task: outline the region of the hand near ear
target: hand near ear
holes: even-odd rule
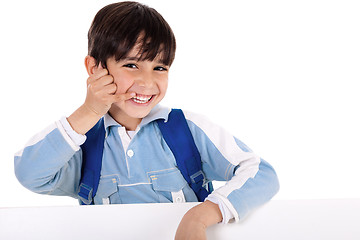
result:
[[[134,93],[127,93],[121,94],[117,93],[117,87],[112,76],[108,74],[108,70],[102,67],[101,64],[96,65],[94,58],[87,56],[85,59],[85,63],[89,76],[87,80],[87,93],[86,98],[84,104],[79,107],[76,111],[67,118],[68,121],[71,126],[77,133],[84,134],[90,130],[98,121],[101,117],[107,113],[113,103],[130,99],[137,95]]]
[[[87,80],[87,94],[86,99],[84,105],[100,117],[107,113],[110,108],[112,103],[129,99],[135,96],[135,93],[117,94],[117,87],[112,76],[108,74],[108,70],[104,68],[99,64],[99,66],[94,67],[93,72]]]

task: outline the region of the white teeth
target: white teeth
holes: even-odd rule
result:
[[[148,97],[144,97],[138,96],[135,98],[142,101],[148,101],[151,97],[152,96]]]
[[[132,98],[134,102],[139,103],[147,103],[152,97],[153,96],[148,97],[142,96],[137,96],[133,98]]]

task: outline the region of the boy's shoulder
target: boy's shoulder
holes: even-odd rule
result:
[[[211,122],[205,115],[191,111],[191,110],[184,109],[176,107],[174,108],[169,107],[160,105],[157,105],[157,106],[153,108],[151,112],[143,119],[143,122],[149,122],[160,119],[164,119],[166,122],[168,119],[169,115],[173,109],[181,109],[184,114],[186,120],[190,121],[194,123],[208,122],[209,123]]]
[[[215,129],[222,128],[217,124],[215,123],[209,118],[205,115],[201,113],[195,112],[188,110],[183,110],[184,115],[187,121],[190,122],[199,128],[206,132],[211,131]]]
[[[164,119],[165,122],[168,121],[169,117],[170,114],[173,109],[181,109],[184,115],[184,116],[188,123],[190,128],[191,129],[196,131],[196,129],[201,130],[206,133],[208,132],[223,130],[220,126],[212,121],[206,116],[200,113],[195,112],[190,110],[178,108],[179,107],[172,108],[167,106],[157,105],[151,111],[146,117],[142,119],[142,122],[141,122],[139,127],[142,127],[146,125],[151,122],[154,122],[160,119]]]

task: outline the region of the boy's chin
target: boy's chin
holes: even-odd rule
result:
[[[135,112],[134,112],[127,114],[133,118],[143,119],[144,118],[150,113],[151,109],[147,111]]]
[[[150,113],[153,108],[153,106],[149,106],[145,108],[130,108],[126,109],[127,115],[128,115],[133,118],[136,118],[141,119],[145,117]]]

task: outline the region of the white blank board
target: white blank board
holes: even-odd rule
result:
[[[11,239],[34,239],[38,240],[47,239],[85,239],[89,240],[108,239],[149,239],[166,240],[173,239],[178,225],[185,212],[198,203],[185,203],[181,204],[138,204],[95,206],[34,207],[20,208],[0,208],[0,239],[4,240]],[[341,200],[274,200],[253,212],[244,220],[237,223],[232,223],[225,225],[220,224],[210,227],[207,231],[208,240],[257,239],[289,239],[296,240],[343,239],[360,239],[360,199],[343,199]]]

